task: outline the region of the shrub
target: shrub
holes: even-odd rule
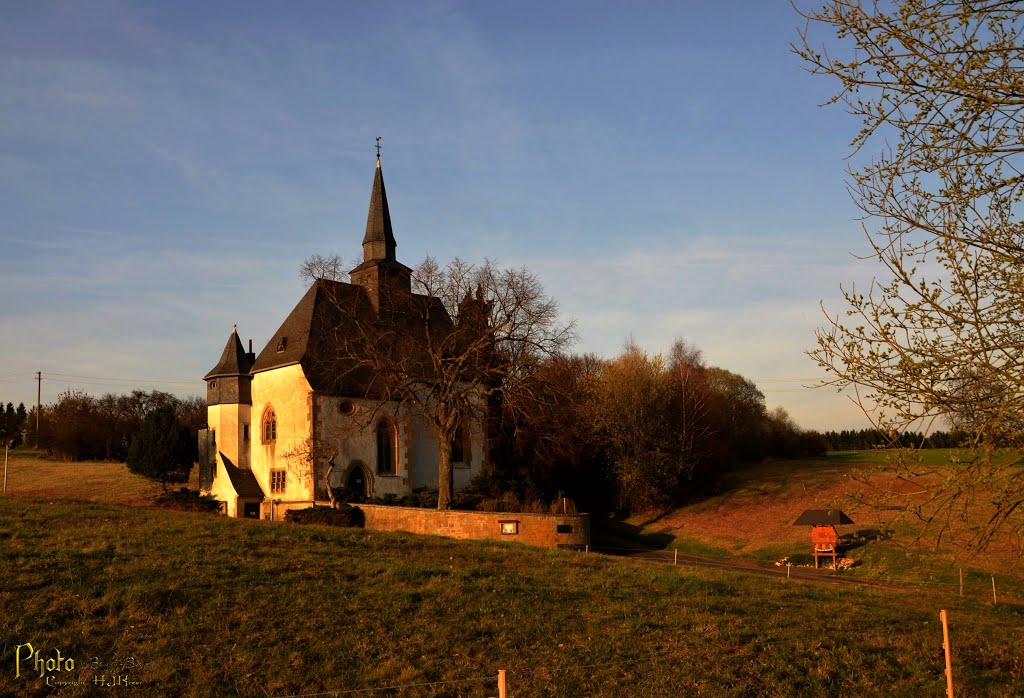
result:
[[[415,506],[423,508],[436,508],[438,499],[438,491],[424,488],[413,493],[410,497],[411,502],[410,506]]]
[[[354,528],[363,526],[365,517],[361,509],[345,504],[340,504],[335,508],[320,506],[315,506],[303,509],[288,510],[285,514],[285,521],[297,524],[314,524],[339,527]]]
[[[467,511],[477,511],[483,498],[478,494],[462,492],[454,493],[452,500],[452,509]]]
[[[221,502],[208,495],[201,495],[199,491],[182,487],[176,490],[164,491],[156,500],[156,505],[165,508],[183,511],[188,511],[204,513],[218,513],[221,508]]]
[[[366,501],[366,497],[361,493],[357,492],[346,486],[343,487],[333,488],[332,489],[336,502],[343,503],[361,503]]]
[[[566,497],[559,497],[552,501],[548,508],[548,513],[555,514],[577,514],[577,508],[574,500]]]
[[[129,449],[126,464],[130,471],[160,481],[165,491],[168,483],[187,482],[197,454],[197,444],[194,436],[187,427],[180,424],[171,406],[163,406],[146,414],[141,431],[134,438]]]

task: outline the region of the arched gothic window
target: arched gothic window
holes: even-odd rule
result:
[[[273,408],[268,406],[264,412],[262,422],[262,442],[267,443],[276,441],[277,431],[277,423],[276,414]]]
[[[387,419],[381,419],[378,423],[376,432],[377,452],[377,473],[383,475],[397,475],[398,470],[397,455],[397,444],[398,438],[397,429],[393,422]]]

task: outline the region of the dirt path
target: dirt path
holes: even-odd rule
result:
[[[824,568],[817,569],[802,567],[764,567],[753,561],[736,558],[715,558],[686,554],[676,554],[671,551],[605,547],[591,547],[591,552],[616,557],[623,557],[663,564],[713,568],[763,576],[801,580],[830,584],[860,586],[902,591],[914,591],[913,587],[850,578],[836,575],[832,570]]]

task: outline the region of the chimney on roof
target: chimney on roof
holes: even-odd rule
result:
[[[252,340],[253,339],[249,338],[248,343],[248,348],[247,357],[249,361],[250,365],[255,363],[255,355],[253,351]]]

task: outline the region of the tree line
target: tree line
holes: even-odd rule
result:
[[[969,439],[967,432],[957,429],[946,431],[935,431],[926,435],[922,432],[908,431],[898,433],[886,432],[872,427],[856,430],[827,431],[823,435],[829,449],[834,451],[867,450],[883,448],[957,448],[963,446]]]
[[[829,445],[821,434],[800,429],[782,408],[767,410],[764,396],[752,381],[728,370],[705,365],[700,350],[678,340],[667,355],[649,354],[631,342],[619,356],[607,360],[591,354],[579,355],[561,354],[548,357],[522,389],[531,399],[518,398],[519,405],[529,402],[531,410],[499,410],[500,422],[491,455],[493,490],[519,489],[523,499],[551,500],[562,494],[574,498],[581,509],[595,512],[668,506],[704,495],[715,487],[723,474],[745,462],[823,454]]]
[[[12,402],[8,402],[0,412],[0,440],[13,447],[19,446],[24,441],[24,430],[26,426],[28,415],[24,403],[19,403],[16,408]]]
[[[207,413],[205,400],[197,396],[182,398],[160,391],[145,392],[137,389],[128,394],[106,394],[100,397],[95,397],[84,392],[68,390],[60,394],[55,402],[42,406],[38,446],[50,455],[67,461],[100,460],[127,461],[132,442],[142,431],[147,415],[162,411],[169,411],[178,423],[194,435],[196,431],[206,425]],[[34,406],[24,428],[27,443],[34,444],[37,434]],[[193,449],[197,440],[192,437]]]

